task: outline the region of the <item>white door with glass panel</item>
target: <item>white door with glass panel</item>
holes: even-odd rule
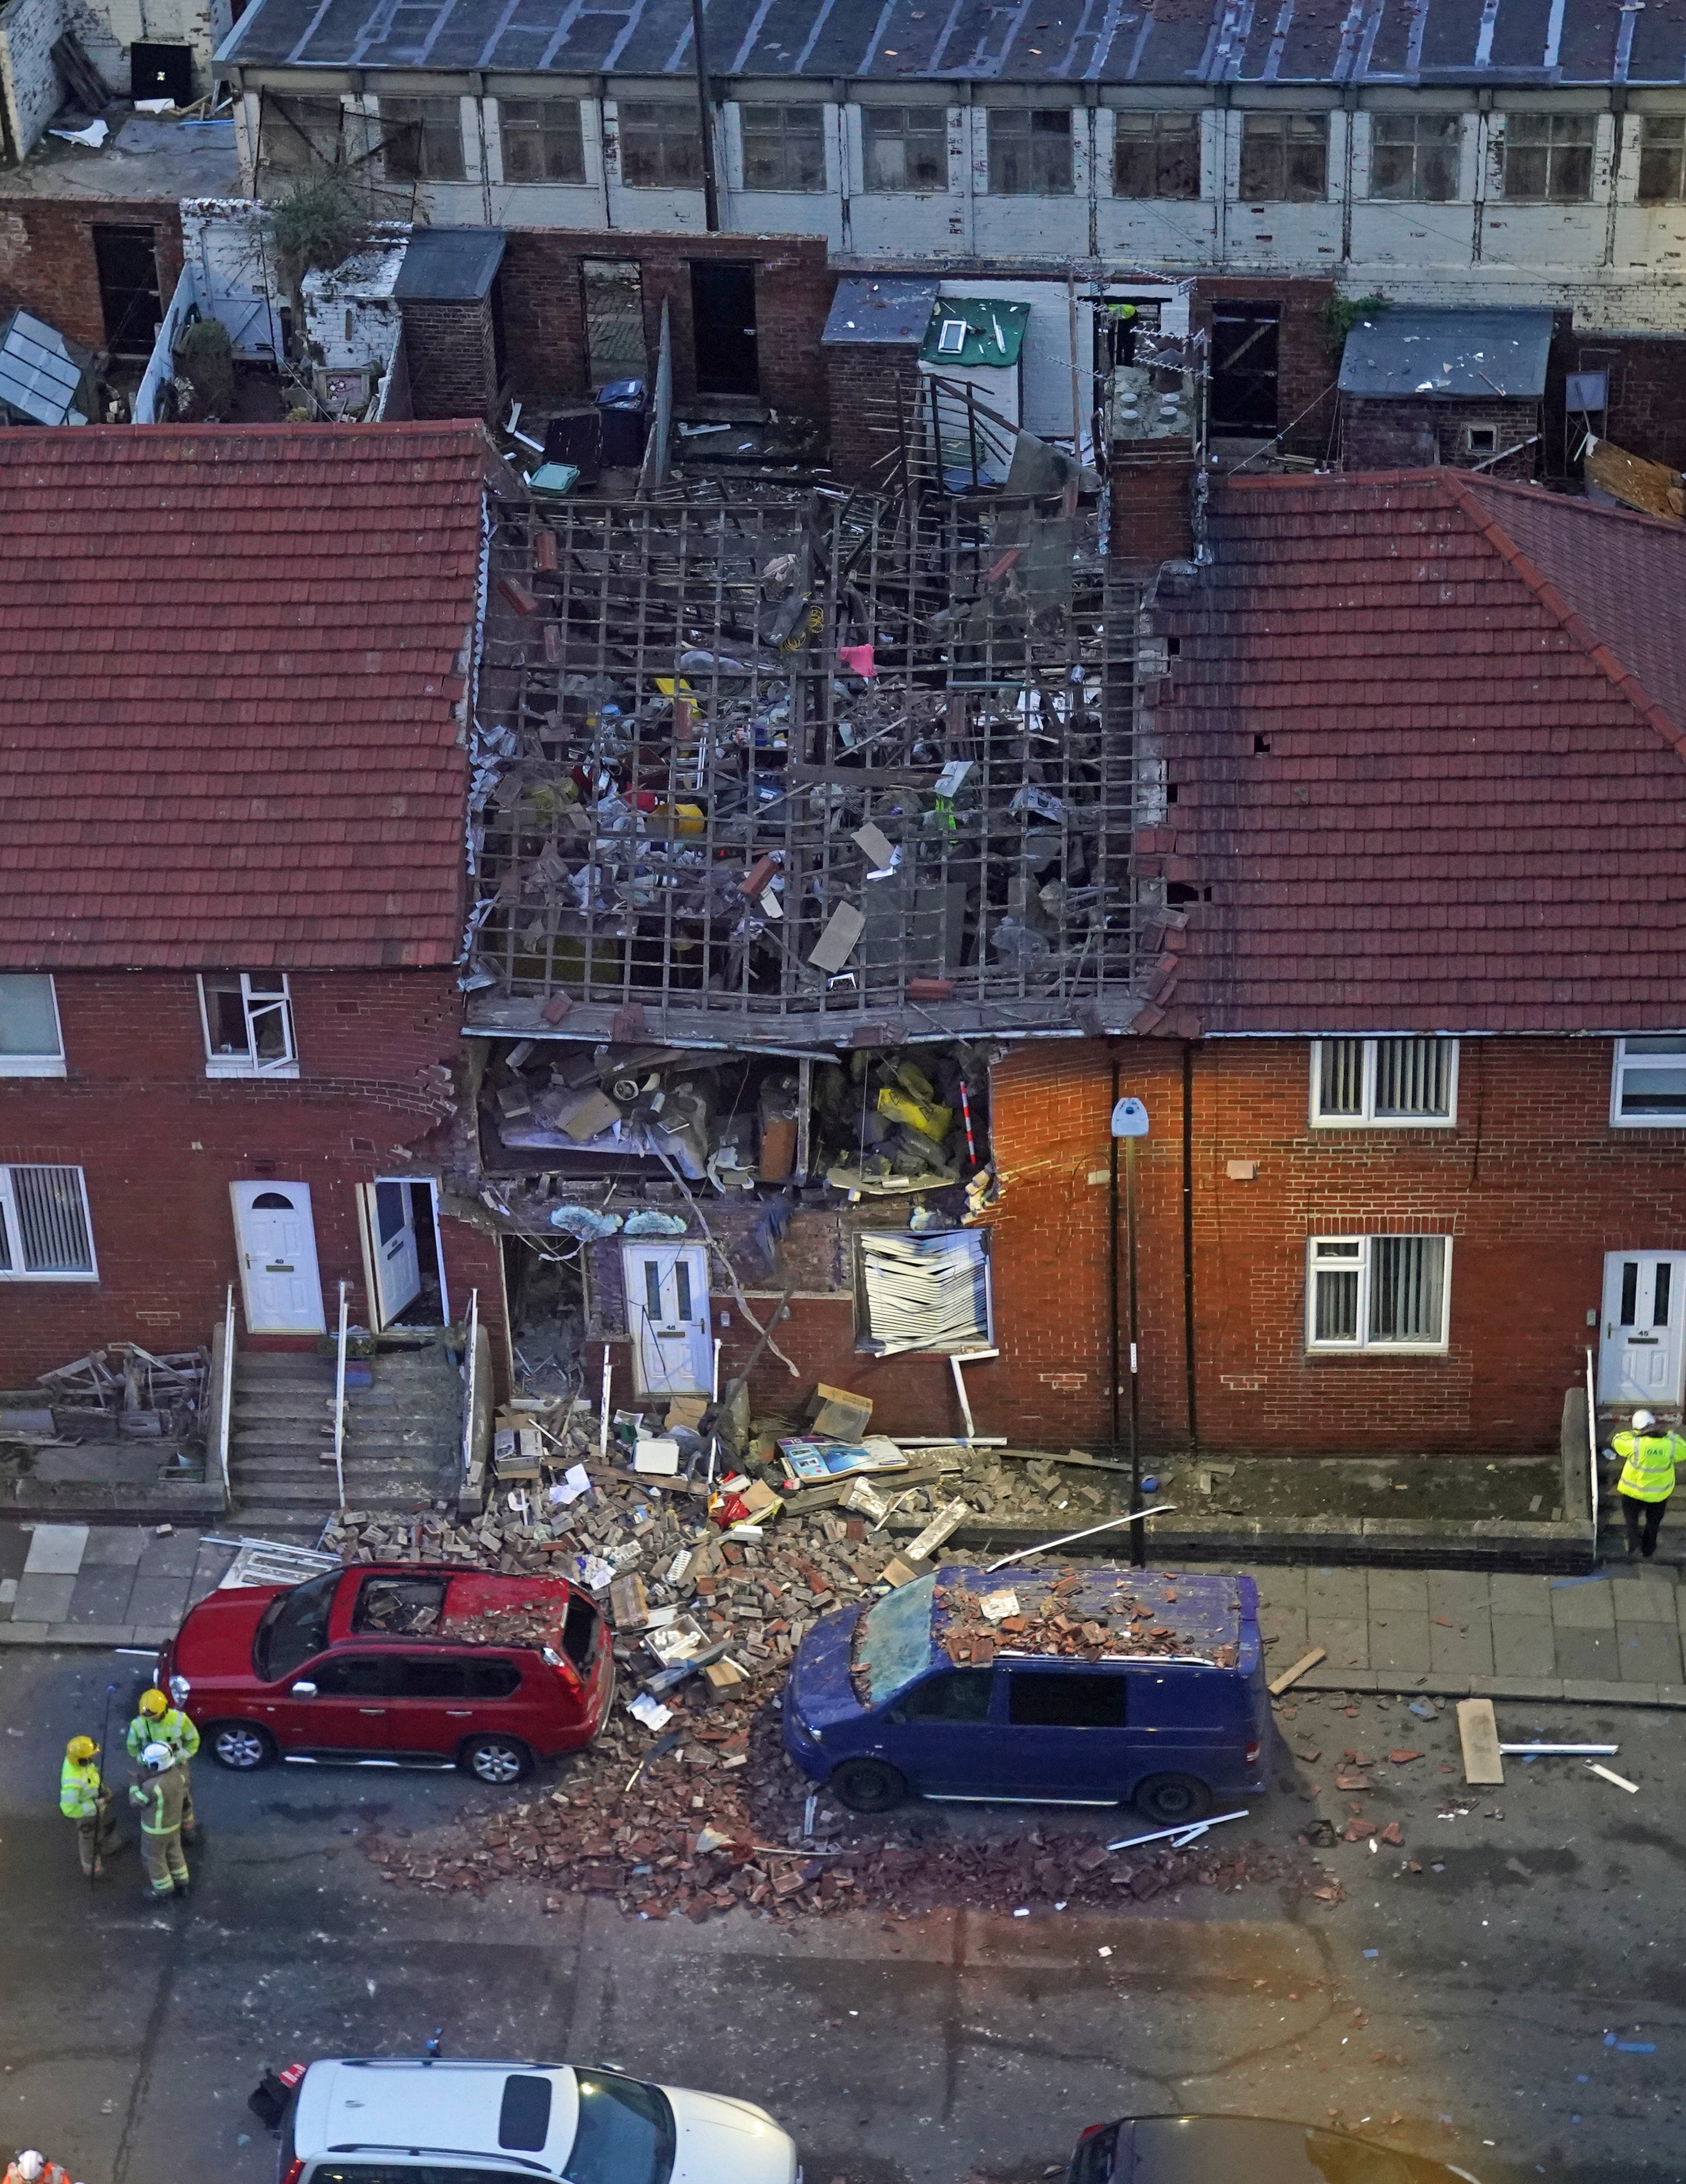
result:
[[[1675,1408],[1682,1399],[1683,1329],[1686,1328],[1686,1252],[1635,1251],[1605,1255],[1598,1399],[1601,1402]]]
[[[638,1390],[644,1394],[710,1394],[712,1387],[713,1359],[704,1247],[691,1244],[630,1243],[622,1245],[627,1307]]]
[[[406,1181],[379,1180],[372,1187],[372,1242],[381,1324],[388,1326],[420,1293],[422,1282],[412,1188]]]
[[[309,1186],[301,1183],[261,1181],[231,1184],[248,1329],[252,1333],[316,1334],[326,1330],[322,1290],[319,1273]]]

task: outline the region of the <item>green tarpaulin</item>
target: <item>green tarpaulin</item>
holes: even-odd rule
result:
[[[988,299],[938,297],[921,353],[922,361],[939,368],[1011,367],[1018,363],[1029,314],[1028,304]],[[944,327],[958,323],[966,329],[959,347],[943,347]],[[960,338],[949,334],[951,344]]]

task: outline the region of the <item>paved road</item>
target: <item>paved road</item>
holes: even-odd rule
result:
[[[1333,1743],[1384,1750],[1409,1730],[1426,1757],[1369,1800],[1377,1817],[1400,1817],[1421,1875],[1355,1845],[1326,1853],[1349,1890],[1339,1905],[1286,1908],[1271,1888],[1161,1897],[1115,1917],[951,1912],[900,1925],[873,1914],[786,1929],[737,1914],[721,1925],[624,1922],[599,1903],[543,1917],[525,1897],[461,1905],[381,1884],[353,1842],[370,1819],[425,1832],[479,1794],[454,1777],[285,1771],[240,1781],[202,1765],[198,1788],[209,1837],[192,1903],[158,1913],[141,1901],[132,1852],[97,1892],[81,1881],[55,1802],[58,1752],[115,1678],[126,1697],[135,1664],[97,1655],[22,1652],[0,1661],[0,1852],[4,1855],[5,1975],[0,1985],[0,2151],[42,2142],[90,2184],[238,2184],[273,2176],[273,2150],[243,2109],[262,2065],[319,2053],[414,2051],[437,2025],[454,2052],[576,2057],[765,2100],[795,2131],[811,2184],[955,2184],[970,2176],[1032,2184],[1086,2123],[1127,2110],[1200,2108],[1345,2120],[1455,2161],[1488,2184],[1529,2184],[1538,2174],[1590,2184],[1659,2184],[1686,2176],[1686,1970],[1681,1961],[1686,1752],[1679,1716],[1561,1708],[1503,1723],[1506,1735],[1609,1736],[1640,1794],[1631,1798],[1560,1760],[1516,1769],[1506,1790],[1461,1819],[1444,1820],[1452,1719],[1413,1723],[1396,1700],[1344,1716],[1333,1700],[1301,1700],[1286,1729],[1326,1758],[1300,1774],[1326,1781]],[[1308,1809],[1291,1791],[1271,1798],[1268,1834],[1302,1825]]]

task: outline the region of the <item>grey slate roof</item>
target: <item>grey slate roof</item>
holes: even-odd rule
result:
[[[487,295],[504,256],[506,239],[503,231],[482,227],[467,228],[418,226],[411,233],[393,289],[394,298],[401,303],[421,301],[475,302]]]
[[[1391,308],[1352,326],[1344,348],[1338,387],[1343,394],[1373,398],[1539,398],[1543,394],[1553,325],[1553,313],[1545,309],[1425,310]]]
[[[821,339],[824,344],[838,345],[887,343],[917,347],[923,342],[936,301],[938,282],[935,276],[885,276],[844,278],[838,283]]]
[[[707,0],[710,71],[723,76],[1099,82],[1188,86],[1217,82],[1587,85],[1679,84],[1686,78],[1686,0],[1647,0],[1643,8],[1589,0],[1282,0],[1270,6],[1222,0]],[[219,57],[235,64],[552,72],[655,77],[692,71],[690,0],[259,0],[234,27]]]

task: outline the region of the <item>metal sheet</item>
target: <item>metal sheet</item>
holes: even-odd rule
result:
[[[926,277],[843,278],[838,283],[821,339],[827,345],[865,343],[917,346],[924,340],[937,296],[938,281],[935,276]]]

